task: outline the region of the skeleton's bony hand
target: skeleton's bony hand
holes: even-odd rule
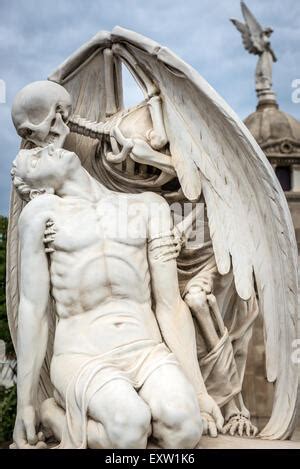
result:
[[[12,449],[43,449],[48,447],[44,441],[44,436],[42,432],[37,433],[36,429],[38,425],[35,408],[29,405],[18,411],[16,419],[15,424],[13,435],[13,439],[14,443],[9,447]]]
[[[43,242],[45,246],[45,252],[49,254],[55,251],[53,247],[52,246],[53,241],[54,243],[56,231],[54,228],[54,221],[50,220],[49,219],[46,223],[46,228],[44,232]]]
[[[113,152],[108,152],[106,156],[107,161],[112,162],[110,163],[118,164],[126,160],[126,158],[130,155],[131,151],[134,146],[134,142],[133,139],[124,137],[118,127],[113,127],[110,133],[111,144]],[[116,144],[118,144],[117,146],[116,148]]]
[[[232,436],[237,434],[241,437],[244,436],[251,437],[255,437],[259,430],[251,423],[250,418],[246,417],[241,413],[231,416],[222,430],[222,434],[228,434]]]
[[[209,276],[204,276],[203,274],[202,278],[200,275],[199,278],[197,280],[197,287],[205,292],[206,294],[210,294],[212,292],[213,282],[212,278]]]
[[[212,437],[217,437],[218,431],[221,432],[224,423],[224,419],[221,412],[219,407],[212,397],[206,393],[198,396],[199,405],[201,414],[203,421],[203,434],[207,434]]]
[[[184,233],[183,233],[175,226],[174,225],[173,232],[174,238],[174,242],[179,252],[179,254],[186,241]]]

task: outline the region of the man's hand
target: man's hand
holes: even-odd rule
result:
[[[199,403],[201,415],[203,420],[203,434],[208,434],[212,437],[217,437],[218,431],[221,432],[224,423],[224,419],[221,412],[219,407],[213,399],[208,393],[202,394],[198,396]]]
[[[13,437],[14,443],[10,448],[21,449],[42,449],[48,447],[44,442],[44,437],[42,432],[37,433],[36,430],[38,424],[36,416],[36,412],[33,406],[30,405],[18,410],[14,428]]]

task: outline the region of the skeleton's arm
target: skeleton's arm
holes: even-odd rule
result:
[[[178,252],[178,246],[175,241],[171,229],[171,219],[169,206],[163,199],[158,196],[153,195],[150,212],[148,252],[152,283],[152,287],[156,306],[156,316],[164,339],[171,351],[175,354],[185,373],[194,387],[198,395],[206,392],[205,386],[200,371],[197,359],[195,331],[191,314],[188,307],[182,299],[180,294],[177,273],[176,259]]]
[[[159,196],[147,193],[150,200],[150,209],[148,254],[156,316],[164,341],[177,358],[184,372],[196,391],[203,420],[204,431],[214,437],[222,428],[224,420],[217,404],[208,394],[200,371],[197,356],[195,330],[190,310],[181,297],[179,289],[176,260],[179,250],[178,244],[171,230],[171,219],[169,205]]]

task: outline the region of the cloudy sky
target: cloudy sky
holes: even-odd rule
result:
[[[244,51],[239,34],[227,18],[232,17],[241,18],[239,0],[58,0],[0,0],[0,79],[6,83],[6,103],[0,103],[0,214],[6,214],[8,210],[10,183],[9,173],[11,163],[18,151],[19,139],[16,135],[10,117],[10,111],[12,100],[17,91],[29,82],[46,78],[65,59],[99,30],[110,30],[116,25],[135,30],[167,46],[189,63],[222,95],[239,115],[244,118],[255,109],[254,72],[257,59]],[[247,4],[264,26],[272,26],[275,31],[272,37],[272,44],[279,60],[274,67],[274,86],[281,107],[300,120],[300,105],[292,102],[292,81],[300,77],[300,2],[296,0],[248,0]],[[132,83],[128,81],[125,96],[127,105],[136,102],[137,92]]]

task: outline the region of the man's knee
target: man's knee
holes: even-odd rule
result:
[[[131,449],[146,448],[148,436],[150,434],[151,424],[151,415],[149,407],[144,402],[139,402],[135,405],[128,405],[127,407],[115,412],[112,416],[107,429],[107,432],[114,448]]]
[[[161,445],[166,448],[183,448],[190,449],[195,447],[199,441],[201,437],[203,429],[202,421],[199,409],[191,402],[169,402],[161,408],[161,414],[156,423],[155,433],[156,433],[160,440]]]

